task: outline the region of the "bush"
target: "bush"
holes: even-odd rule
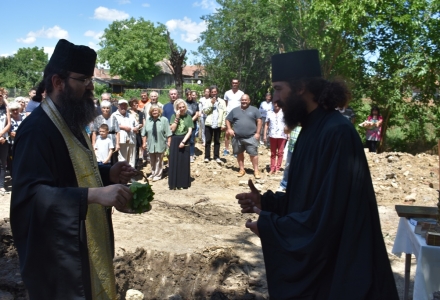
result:
[[[94,93],[95,97],[100,99],[101,95],[104,93],[109,92],[109,93],[111,92],[111,88],[106,85],[107,84],[102,84],[94,82]]]

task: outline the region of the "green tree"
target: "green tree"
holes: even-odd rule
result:
[[[119,21],[115,21],[106,28],[99,44],[102,48],[98,53],[99,61],[102,63],[108,62],[110,66],[110,71],[112,75],[119,75],[126,80],[136,82],[147,82],[159,73],[160,69],[154,64],[168,56],[169,50],[166,33],[166,27],[161,24],[156,26],[151,22],[141,18],[137,19],[131,18],[130,19]]]
[[[236,78],[241,82],[240,88],[250,95],[251,99],[262,99],[270,86],[270,73],[271,55],[278,52],[278,32],[274,17],[278,12],[278,8],[266,1],[241,0],[237,1],[229,0],[216,1],[222,6],[214,13],[201,18],[207,22],[207,30],[201,34],[200,40],[204,43],[198,49],[201,56],[201,64],[205,67],[206,77],[205,83],[218,85],[220,91],[227,91],[230,87],[231,79]]]
[[[262,99],[262,92],[270,88],[270,57],[277,53],[314,48],[320,50],[322,70],[324,77],[330,79],[339,77],[344,79],[351,88],[353,95],[352,106],[366,112],[364,99],[370,99],[373,104],[378,104],[382,109],[384,118],[383,129],[384,137],[389,126],[400,126],[402,131],[408,138],[423,142],[433,140],[432,130],[439,136],[440,127],[434,124],[439,124],[440,110],[430,102],[439,91],[440,41],[437,37],[440,27],[440,1],[422,0],[407,1],[351,0],[218,0],[220,7],[216,13],[203,17],[208,26],[200,39],[203,43],[199,50],[209,83],[217,83],[221,89],[227,89],[231,78],[236,77],[241,80],[243,89],[254,98]],[[408,101],[414,91],[420,91],[418,104]]]
[[[20,48],[14,56],[1,58],[0,61],[0,85],[11,88],[14,87],[27,90],[37,85],[40,80],[42,80],[42,75],[45,67],[48,61],[48,57],[42,48],[34,47],[32,48]]]
[[[202,62],[207,72],[209,82],[218,83],[221,89],[228,89],[231,78],[236,77],[241,81],[242,87],[253,98],[263,99],[264,94],[270,87],[271,82],[270,75],[271,58],[273,54],[303,49],[317,48],[321,52],[323,74],[327,78],[341,76],[345,78],[351,78],[358,74],[362,74],[364,63],[363,50],[361,41],[363,33],[361,28],[366,21],[365,11],[370,9],[369,1],[343,1],[337,2],[324,0],[310,1],[260,0],[219,0],[220,7],[216,13],[202,17],[208,24],[207,30],[201,35],[202,46],[198,49],[202,57]]]
[[[384,139],[381,146],[383,150],[386,143],[386,130],[391,127],[397,127],[405,134],[406,142],[421,148],[436,144],[435,139],[439,137],[439,132],[434,130],[435,124],[439,124],[440,116],[437,105],[431,105],[439,90],[440,56],[439,49],[440,43],[436,35],[440,28],[440,21],[438,14],[440,7],[439,1],[417,0],[410,2],[402,0],[397,0],[390,4],[381,2],[373,13],[375,17],[367,28],[366,42],[371,50],[375,52],[377,59],[371,62],[368,69],[370,70],[368,96],[377,104],[383,108],[384,126],[382,127]]]

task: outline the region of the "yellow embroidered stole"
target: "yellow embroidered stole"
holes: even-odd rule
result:
[[[91,287],[93,299],[99,300],[116,299],[115,277],[112,258],[110,234],[105,209],[105,207],[99,204],[90,204],[87,211],[86,224],[87,239],[89,258],[90,263]],[[67,146],[79,187],[102,187],[103,185],[95,156],[92,150],[91,142],[84,129],[82,131],[88,146],[87,148],[74,136],[51,99],[48,97],[41,104],[43,109],[61,133]]]

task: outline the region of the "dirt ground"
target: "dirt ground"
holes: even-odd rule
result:
[[[223,157],[224,165],[213,162],[205,164],[202,156],[198,156],[191,168],[193,181],[190,189],[169,191],[166,178],[153,184],[153,189],[156,193],[151,212],[139,215],[115,212],[113,216],[115,235],[116,256],[114,260],[118,294],[123,300],[128,289],[140,290],[147,299],[268,299],[267,287],[260,240],[243,226],[248,218],[257,219],[252,215],[242,215],[234,197],[238,193],[249,191],[246,184],[248,178],[254,178],[250,162],[246,156],[246,176],[237,179],[237,165],[234,156]],[[401,298],[403,294],[404,255],[399,258],[391,253],[399,219],[393,208],[397,204],[437,206],[438,172],[439,161],[438,156],[423,154],[390,153],[374,154],[367,153],[379,209],[383,234]],[[0,299],[28,299],[19,273],[18,261],[9,227],[9,208],[10,194],[0,197]],[[262,192],[278,188],[282,174],[268,176],[266,168],[269,164],[269,151],[260,147],[260,168],[265,170],[257,183]],[[413,256],[411,274],[411,295],[416,262]],[[149,174],[148,166],[143,170]],[[202,154],[199,149],[196,154]]]

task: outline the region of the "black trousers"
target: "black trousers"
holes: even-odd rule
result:
[[[220,153],[220,142],[221,128],[216,128],[214,129],[210,126],[205,126],[205,140],[206,138],[205,145],[205,159],[210,159],[211,146],[212,138],[214,138],[214,159],[220,158],[219,151]]]
[[[377,152],[377,143],[378,145],[379,141],[373,141],[367,140],[366,143],[369,150],[369,152],[375,152],[373,153]]]

